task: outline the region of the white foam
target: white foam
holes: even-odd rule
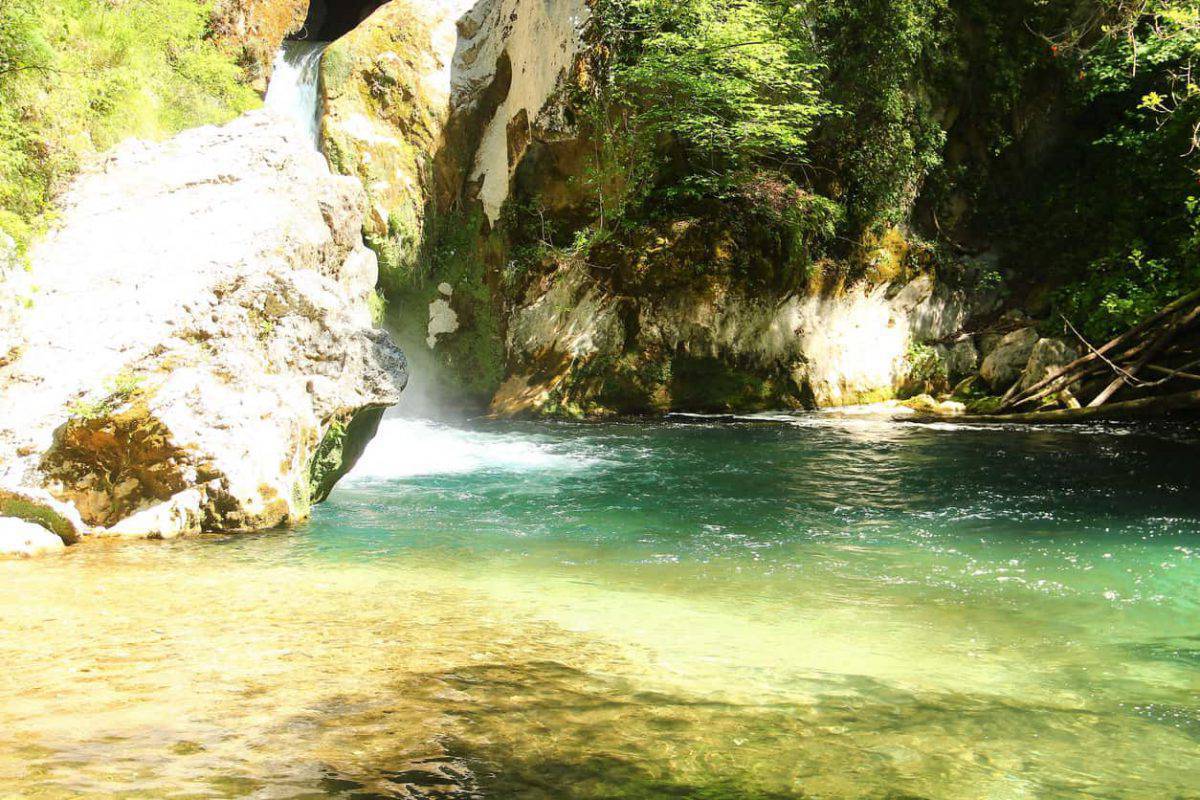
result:
[[[898,405],[869,404],[864,405],[836,407],[809,411],[770,411],[747,413],[732,413],[710,414],[679,412],[669,414],[668,418],[685,418],[718,422],[770,422],[805,428],[883,427],[915,413],[911,409]]]
[[[389,418],[382,422],[378,432],[349,476],[348,481],[373,481],[442,474],[458,474],[487,471],[525,472],[554,470],[571,471],[582,469],[597,463],[596,459],[576,451],[567,452],[544,437],[510,432],[502,434],[473,431],[427,420],[398,418]]]

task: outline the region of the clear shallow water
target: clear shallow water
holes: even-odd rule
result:
[[[900,798],[1200,798],[1200,434],[1183,428],[1034,431],[903,425],[852,414],[635,425],[480,424],[468,430],[389,419],[357,471],[304,528],[246,537],[79,547],[58,561],[0,563],[0,795],[161,797]]]

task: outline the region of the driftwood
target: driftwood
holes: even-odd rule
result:
[[[1188,313],[1178,318],[1173,318],[1143,351],[1137,361],[1127,370],[1115,379],[1098,395],[1089,403],[1089,407],[1098,407],[1104,404],[1115,392],[1135,378],[1141,369],[1166,348],[1181,329],[1185,328],[1200,316],[1200,305]]]
[[[1116,394],[1126,387],[1151,388],[1176,379],[1197,379],[1194,374],[1186,372],[1194,363],[1180,364],[1186,357],[1177,346],[1179,340],[1190,332],[1200,320],[1200,288],[1179,298],[1123,333],[1099,347],[1094,346],[1083,337],[1069,320],[1063,320],[1089,351],[1085,355],[1058,369],[1022,391],[1017,384],[1002,398],[1000,409],[1002,415],[1016,417],[1019,409],[1052,397],[1072,385],[1088,381],[1090,385],[1109,376],[1101,389],[1087,404],[1088,408],[1104,408]],[[1137,376],[1145,370],[1167,377],[1145,382]]]
[[[1101,421],[1121,421],[1151,419],[1174,413],[1200,412],[1200,390],[1145,398],[1107,404],[1103,406],[1008,414],[970,415],[952,417],[940,416],[901,417],[898,421],[921,422],[935,421],[961,423],[1074,424]]]
[[[1144,385],[1156,386],[1177,377],[1189,380],[1195,380],[1200,381],[1200,374],[1193,373],[1186,371],[1200,364],[1200,361],[1194,361],[1175,369],[1169,369],[1156,365],[1147,365],[1146,369],[1167,376],[1161,379]]]

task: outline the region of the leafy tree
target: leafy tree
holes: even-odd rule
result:
[[[1200,65],[1200,7],[1192,0],[1108,0],[1086,25],[1050,40],[1057,53],[1077,61],[1081,116],[1093,123],[1092,136],[1082,143],[1088,168],[1081,172],[1092,184],[1074,189],[1077,199],[1062,198],[1068,208],[1086,203],[1087,217],[1068,220],[1070,232],[1091,255],[1085,267],[1069,262],[1063,266],[1074,273],[1058,296],[1062,312],[1080,321],[1094,338],[1104,338],[1130,325],[1177,296],[1200,284],[1200,201],[1196,200],[1200,161]]]
[[[608,96],[623,105],[639,130],[674,148],[683,168],[682,180],[710,192],[736,171],[761,162],[787,168],[804,164],[808,137],[817,119],[833,110],[821,97],[819,78],[823,68],[813,49],[803,5],[771,0],[604,0],[597,11],[604,41],[611,43],[612,60],[607,66]]]

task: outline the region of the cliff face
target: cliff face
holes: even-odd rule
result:
[[[273,60],[280,45],[287,36],[301,31],[309,6],[308,0],[218,0],[212,7],[210,27],[214,36],[223,48],[236,52],[240,63],[246,68],[245,79],[251,82],[260,93],[265,92]]]
[[[1189,172],[1175,168],[1186,144],[1186,115],[1129,122],[1129,109],[1191,48],[1196,28],[1187,15],[1137,12],[1098,0],[1021,0],[1000,6],[973,0],[861,3],[844,0],[789,8],[782,18],[760,0],[622,3],[614,0],[364,0],[337,8],[338,28],[363,20],[329,50],[322,68],[323,147],[333,170],[356,178],[367,196],[362,232],[377,255],[390,325],[435,376],[435,403],[478,411],[581,415],[843,404],[957,387],[962,398],[997,392],[1071,353],[1059,316],[1066,312],[1095,339],[1185,288],[1196,277],[1200,219],[1185,199]],[[216,64],[221,115],[237,110],[282,36],[331,17],[330,8],[289,0],[221,0],[178,35],[206,66],[177,75],[192,106]],[[1167,29],[1174,47],[1142,61],[1136,80],[1125,73],[1123,44],[1106,45],[1105,31],[1121,30],[1136,43]],[[18,263],[0,242],[10,310],[30,300]],[[43,79],[32,73],[0,87],[30,103]],[[17,148],[30,164],[41,158],[36,136]],[[45,203],[38,202],[17,216],[44,222]],[[170,103],[157,111],[176,124]],[[127,64],[112,79],[125,85]],[[157,0],[166,9],[188,0]]]
[[[581,48],[588,10],[577,0],[530,3],[525,0],[495,0],[490,2],[391,0],[330,49],[323,64],[324,148],[335,170],[360,177],[371,201],[365,237],[381,258],[381,281],[390,302],[389,320],[404,344],[440,376],[436,402],[443,407],[485,408],[504,374],[504,301],[495,284],[505,249],[503,242],[488,239],[510,194],[510,185],[540,114],[554,94],[567,86]]]
[[[884,267],[864,282],[825,279],[802,266],[799,279],[781,274],[810,259],[801,240],[783,242],[769,220],[748,231],[741,224],[761,198],[750,197],[734,210],[732,224],[695,212],[623,235],[591,251],[553,246],[546,229],[583,231],[595,222],[592,193],[597,131],[582,124],[598,47],[587,6],[565,0],[551,4],[509,0],[456,4],[393,0],[331,50],[324,65],[325,145],[335,169],[360,176],[371,199],[368,240],[383,258],[383,285],[392,301],[392,322],[408,348],[426,351],[441,381],[441,403],[502,413],[588,414],[843,404],[889,397],[912,381],[914,342],[938,341],[939,355],[948,356],[968,312],[964,286],[937,280],[929,269],[905,262],[890,243],[874,247]],[[968,341],[946,377],[962,378],[976,358]]]
[[[375,255],[361,243],[363,195],[356,179],[334,176],[292,123],[256,111],[222,127],[197,128],[161,144],[126,143],[108,156],[103,166],[81,176],[64,199],[61,225],[30,252],[31,271],[22,274],[32,301],[18,314],[16,344],[0,369],[0,514],[40,522],[68,540],[83,534],[169,536],[187,532],[252,530],[303,519],[356,457],[385,407],[396,402],[407,378],[404,356],[372,322],[368,301],[378,277]]]
[[[1029,370],[1043,373],[1076,349],[1058,316],[1066,311],[1095,335],[1136,318],[1135,307],[1178,294],[1188,280],[1162,280],[1140,265],[1126,283],[1118,266],[1130,242],[1157,235],[1144,209],[1121,219],[1122,237],[1095,237],[1085,218],[1109,219],[1113,198],[1076,184],[1119,185],[1103,168],[1104,141],[1132,138],[1127,113],[1143,89],[1120,79],[1122,52],[1094,21],[1127,25],[1130,36],[1154,36],[1164,23],[1097,2],[1020,2],[1002,7],[970,0],[932,0],[914,4],[833,2],[774,17],[761,5],[705,0],[680,4],[499,0],[473,4],[393,0],[336,46],[325,65],[326,144],[336,169],[360,176],[372,199],[367,239],[381,257],[392,326],[438,371],[442,404],[511,413],[594,414],[834,405],[957,388],[962,401],[1002,391]],[[1175,204],[1172,233],[1157,237],[1167,275],[1190,276],[1196,258],[1174,252],[1187,236],[1185,179],[1166,138],[1139,156]],[[1031,347],[1004,350],[991,361],[1008,365],[965,384],[1006,335],[1024,330]],[[1053,231],[1054,249],[1037,245],[1042,230]],[[1069,175],[1072,164],[1093,178]]]

